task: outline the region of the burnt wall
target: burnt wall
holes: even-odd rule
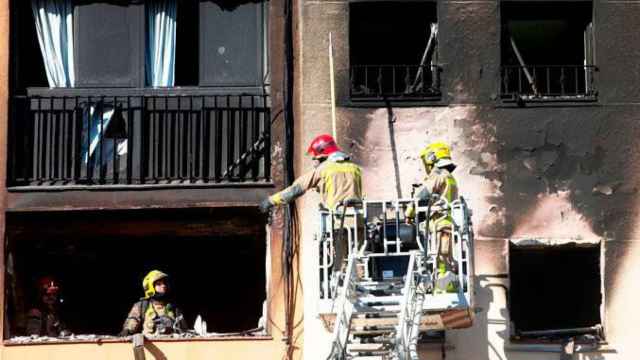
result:
[[[501,4],[497,1],[438,1],[439,49],[442,72],[442,98],[440,102],[419,104],[381,103],[365,106],[349,100],[349,1],[302,1],[299,52],[300,101],[298,122],[301,145],[308,143],[318,133],[331,133],[328,51],[328,33],[333,33],[338,110],[338,142],[363,166],[365,194],[370,198],[408,196],[412,184],[424,176],[418,157],[419,150],[430,141],[443,140],[452,144],[454,160],[460,165],[455,173],[464,195],[474,209],[474,225],[478,239],[476,248],[478,312],[476,325],[471,329],[446,334],[455,347],[446,357],[456,359],[535,358],[541,354],[521,354],[509,340],[509,318],[506,299],[509,283],[507,277],[507,239],[531,237],[604,241],[604,297],[605,329],[613,350],[609,353],[601,352],[593,358],[633,358],[635,352],[623,329],[629,326],[636,328],[640,314],[628,299],[640,294],[640,287],[632,284],[640,260],[638,238],[638,187],[640,119],[640,46],[637,2],[617,1],[594,1],[593,6],[597,102],[529,103],[522,107],[499,100],[501,25]],[[311,237],[316,197],[309,196],[300,203],[303,210],[304,237]],[[306,291],[305,331],[309,336],[322,335],[312,317],[313,293]],[[311,162],[301,157],[298,163],[300,170],[311,169]],[[311,276],[306,276],[307,289],[313,288]],[[308,264],[313,252],[309,250],[303,255]],[[312,354],[318,348],[305,347],[305,354]],[[312,274],[312,265],[306,265],[306,274]]]

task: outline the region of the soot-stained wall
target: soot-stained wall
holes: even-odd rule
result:
[[[499,1],[438,1],[439,48],[442,71],[442,102],[409,107],[392,104],[357,108],[348,100],[349,67],[348,1],[323,1],[301,0],[299,28],[297,134],[300,150],[317,134],[331,132],[328,50],[328,33],[333,33],[337,94],[338,142],[363,166],[365,194],[370,198],[409,196],[410,186],[424,175],[418,156],[420,149],[433,140],[444,140],[452,145],[454,159],[459,166],[455,173],[463,193],[473,208],[476,237],[477,317],[473,329],[448,332],[447,337],[453,346],[447,353],[447,359],[520,359],[539,358],[540,353],[526,353],[509,339],[509,317],[506,303],[508,239],[530,237],[604,241],[603,307],[605,330],[609,345],[599,352],[586,354],[586,358],[627,359],[637,355],[629,329],[638,329],[640,313],[630,300],[640,294],[640,288],[634,280],[640,260],[637,217],[640,203],[638,192],[640,121],[640,25],[636,20],[640,14],[640,3],[624,1],[597,1],[593,3],[595,47],[597,103],[530,103],[523,108],[497,101],[500,66],[501,9]],[[306,287],[305,298],[305,331],[308,337],[326,337],[314,314],[312,251],[308,245],[303,251]],[[316,198],[309,196],[300,203],[304,239],[312,238]],[[299,155],[298,173],[312,168],[309,160]],[[313,358],[321,346],[307,343],[304,354]]]

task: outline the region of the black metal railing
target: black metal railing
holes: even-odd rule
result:
[[[401,100],[431,100],[440,98],[440,67],[436,65],[355,65],[350,68],[350,95],[352,100],[378,100],[382,99]]]
[[[594,84],[594,73],[598,69],[591,65],[549,65],[537,66],[503,66],[501,70],[501,98],[506,99],[547,99],[551,100],[558,99],[577,100],[575,99],[595,100],[597,93]]]
[[[18,96],[13,98],[10,128],[9,186],[119,185],[148,184],[209,184],[270,181],[270,147],[271,119],[268,95],[153,96],[137,95],[133,96]]]

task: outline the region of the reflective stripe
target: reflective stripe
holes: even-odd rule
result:
[[[281,193],[277,193],[273,195],[269,198],[270,202],[276,206],[278,206],[282,204],[283,203],[283,199],[282,198]]]
[[[154,320],[157,317],[161,316],[165,316],[175,320],[175,313],[171,304],[167,304],[158,312],[154,307],[152,302],[149,302],[144,314],[144,321],[143,328],[145,332],[151,334],[156,332]]]
[[[338,181],[350,180],[354,182],[353,187],[359,191],[360,191],[362,182],[362,175],[360,167],[350,162],[344,162],[327,162],[320,174],[324,183],[324,189],[322,189],[325,196],[325,204],[328,208],[333,209],[335,208],[339,200],[343,200],[344,194],[340,193],[347,189],[337,189]],[[361,196],[361,194],[356,195]]]
[[[446,180],[447,184],[447,189],[446,198],[448,202],[450,202],[454,201],[458,191],[457,190],[457,183],[454,177],[450,175],[449,175]]]

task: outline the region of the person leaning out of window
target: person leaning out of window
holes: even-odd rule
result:
[[[39,279],[37,291],[37,305],[29,310],[27,316],[26,331],[27,335],[32,336],[62,337],[72,335],[65,326],[61,319],[60,312],[60,305],[61,301],[59,296],[60,288],[56,279],[51,276],[45,276]]]
[[[126,336],[138,333],[142,333],[146,335],[163,335],[186,332],[187,328],[186,322],[180,310],[173,304],[169,300],[170,289],[167,274],[158,270],[152,270],[144,277],[143,282],[144,297],[133,305],[123,326],[120,336]]]

